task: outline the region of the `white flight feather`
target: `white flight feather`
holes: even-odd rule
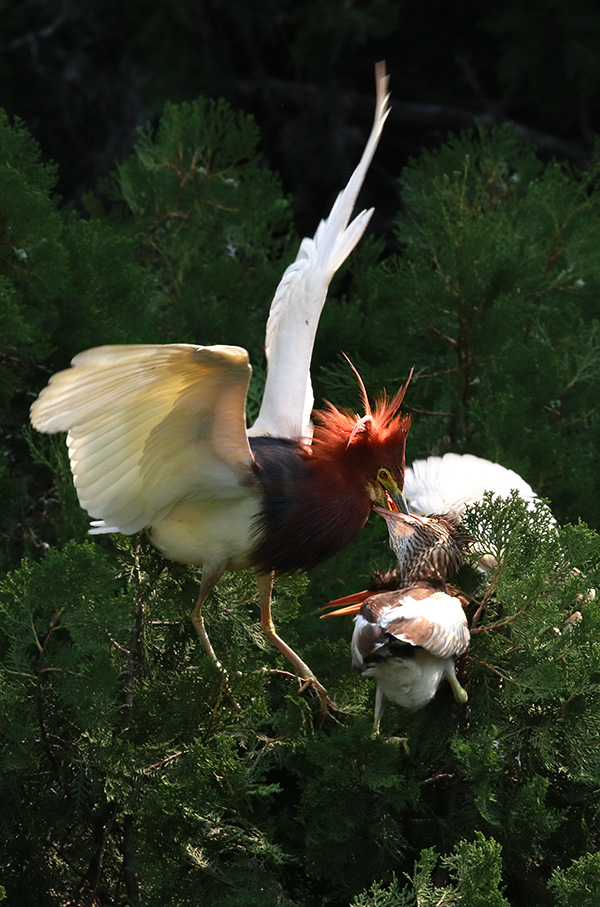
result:
[[[377,146],[388,112],[388,80],[383,63],[376,66],[376,108],[372,130],[360,161],[344,190],[339,194],[328,217],[320,223],[313,237],[302,240],[296,260],[287,268],[277,289],[271,307],[266,329],[266,351],[268,370],[264,394],[258,418],[249,431],[249,436],[266,435],[306,439],[312,436],[310,417],[314,401],[310,373],[310,366],[316,330],[331,279],[359,242],[373,213],[373,209],[362,211],[349,223],[356,200]]]
[[[468,506],[482,501],[485,493],[490,492],[493,497],[508,498],[514,490],[525,501],[530,509],[534,509],[539,499],[530,485],[515,472],[491,461],[468,454],[448,453],[441,457],[434,456],[416,461],[406,470],[404,492],[410,511],[419,515],[448,514],[460,519]],[[492,552],[480,538],[476,527],[472,530],[476,540],[470,546],[470,552],[480,555],[478,566],[485,571],[490,571],[496,568],[498,552]],[[549,508],[544,505],[551,524],[555,523]]]
[[[535,501],[537,496],[529,484],[522,479],[517,473],[498,464],[469,454],[461,455],[453,453],[448,453],[441,457],[433,456],[423,460],[417,460],[406,470],[404,492],[410,511],[420,515],[447,513],[459,519],[468,505],[482,500],[485,492],[490,492],[495,496],[508,497],[514,488],[525,501]]]

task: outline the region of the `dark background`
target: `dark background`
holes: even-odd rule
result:
[[[489,125],[514,120],[520,134],[533,140],[541,154],[585,165],[598,129],[600,82],[600,10],[590,0],[532,0],[526,4],[511,0],[490,4],[464,0],[374,0],[370,2],[266,0],[261,4],[238,0],[190,0],[152,5],[134,0],[125,4],[108,0],[86,3],[36,1],[0,4],[2,15],[0,107],[23,119],[41,145],[43,155],[59,163],[59,190],[66,200],[79,201],[132,147],[137,127],[157,120],[166,101],[178,102],[202,95],[226,98],[234,107],[254,114],[260,127],[265,166],[281,173],[285,191],[293,196],[297,228],[301,234],[310,233],[359,155],[373,114],[373,62],[385,58],[391,75],[392,113],[366,188],[365,203],[377,205],[376,233],[399,210],[397,178],[404,162],[423,148],[440,146],[449,130],[458,131],[479,118]]]

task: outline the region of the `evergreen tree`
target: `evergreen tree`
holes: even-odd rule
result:
[[[0,120],[0,291],[2,295],[2,421],[5,573],[0,583],[1,784],[0,879],[9,904],[64,907],[68,904],[347,907],[591,905],[599,902],[600,607],[594,592],[600,583],[596,449],[598,425],[598,164],[581,174],[542,161],[507,128],[462,134],[405,168],[397,254],[382,261],[378,243],[365,243],[336,283],[324,312],[314,366],[317,390],[341,404],[357,401],[353,378],[338,359],[340,347],[350,353],[371,388],[396,385],[414,363],[417,373],[408,400],[415,411],[408,456],[466,449],[515,468],[550,499],[559,527],[544,504],[531,509],[514,497],[473,507],[465,520],[498,565],[488,576],[470,562],[457,580],[470,599],[472,647],[458,667],[470,701],[460,708],[444,688],[426,709],[411,715],[390,703],[378,738],[372,736],[373,684],[349,673],[349,624],[317,621],[316,604],[364,584],[371,565],[391,563],[385,528],[375,520],[349,550],[310,574],[277,583],[273,610],[284,635],[316,669],[340,709],[327,721],[261,634],[253,582],[245,573],[225,576],[205,608],[212,641],[228,671],[228,682],[202,652],[187,617],[197,594],[198,570],[165,562],[142,538],[85,539],[87,521],[74,496],[62,444],[26,433],[28,404],[47,378],[81,348],[105,342],[174,341],[242,343],[259,367],[250,405],[260,398],[264,320],[278,277],[294,253],[288,205],[274,176],[259,166],[256,127],[221,103],[198,102],[168,107],[156,132],[141,131],[135,151],[87,203],[84,217],[55,196],[56,169],[41,163],[37,147],[21,124]]]

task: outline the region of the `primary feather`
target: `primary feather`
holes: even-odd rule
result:
[[[404,491],[411,512],[424,515],[435,513],[441,513],[459,518],[469,504],[481,501],[486,491],[501,497],[509,496],[514,488],[525,501],[537,500],[537,496],[529,484],[515,472],[498,464],[470,454],[447,453],[441,457],[433,456],[413,462],[406,470]]]
[[[306,438],[311,436],[310,417],[314,400],[310,375],[310,364],[316,330],[331,279],[361,239],[374,210],[363,210],[349,223],[360,190],[378,144],[389,110],[388,78],[383,63],[376,66],[376,109],[372,129],[361,159],[344,190],[339,194],[327,219],[321,221],[313,238],[305,238],[302,242],[296,259],[285,271],[274,298],[267,323],[265,348],[268,364],[268,373],[260,412],[248,434]]]
[[[95,519],[94,532],[118,530],[128,535],[158,522],[178,501],[214,499],[216,487],[221,498],[238,498],[250,479],[252,458],[244,426],[245,398],[250,375],[247,353],[239,347],[199,347],[175,343],[171,345],[108,346],[89,350],[74,357],[71,368],[55,375],[30,410],[32,423],[40,431],[68,431],[67,441],[73,477],[81,505]]]

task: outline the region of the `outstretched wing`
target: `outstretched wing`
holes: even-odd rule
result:
[[[72,361],[72,367],[53,376],[31,408],[31,422],[36,429],[50,433],[68,431],[67,441],[74,480],[82,507],[98,521],[95,532],[121,531],[129,535],[158,521],[178,500],[233,497],[239,494],[240,485],[251,481],[252,458],[245,430],[245,400],[251,371],[246,350],[231,346],[202,347],[184,344],[160,345],[105,346],[79,353]]]
[[[448,453],[441,457],[434,456],[414,462],[405,472],[404,494],[411,512],[424,515],[444,513],[459,518],[468,504],[482,500],[484,493],[489,492],[502,497],[508,497],[514,488],[525,501],[535,500],[537,496],[531,487],[516,473],[496,463],[468,454]]]
[[[437,657],[457,656],[468,649],[470,637],[467,621],[459,598],[443,592],[432,592],[431,588],[415,586],[408,592],[389,592],[377,594],[366,600],[355,620],[355,627],[352,644],[353,660],[357,666],[379,650],[389,646],[390,637],[402,643],[423,648]]]
[[[424,598],[419,597],[418,588],[404,595],[397,606],[388,610],[382,617],[381,624],[386,633],[403,642],[422,647],[437,657],[458,656],[468,649],[470,637],[467,621],[459,599],[444,592],[432,592]]]
[[[346,187],[338,196],[327,219],[321,221],[313,238],[303,238],[296,260],[285,270],[272,302],[266,332],[266,352],[268,363],[267,381],[259,415],[248,434],[296,438],[310,438],[312,434],[310,418],[314,400],[310,375],[310,366],[316,330],[331,279],[359,242],[373,213],[373,209],[362,211],[349,223],[356,200],[377,146],[388,112],[388,80],[383,62],[376,65],[376,109],[372,130],[360,161]]]

